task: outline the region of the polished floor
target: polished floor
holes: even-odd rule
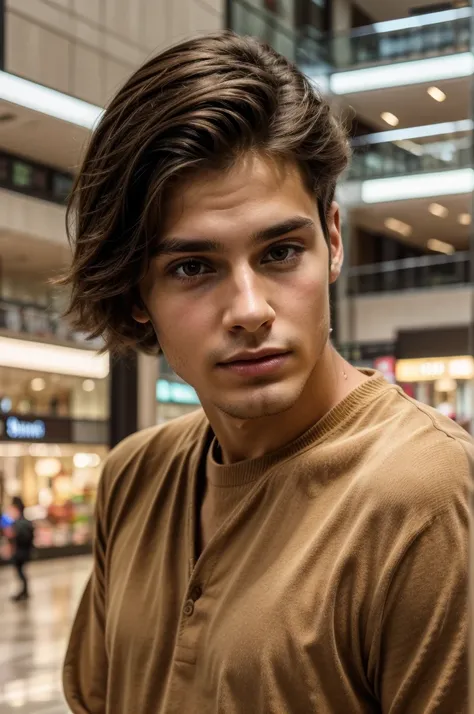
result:
[[[69,710],[64,702],[61,689],[61,667],[70,627],[76,608],[90,571],[91,563],[90,558],[70,558],[58,561],[36,562],[29,565],[31,596],[29,601],[17,604],[10,602],[9,597],[18,588],[13,570],[6,567],[0,568],[0,714],[15,712],[19,714],[68,714]]]

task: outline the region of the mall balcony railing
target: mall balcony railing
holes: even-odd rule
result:
[[[296,62],[306,71],[313,73],[346,69],[356,69],[370,66],[421,59],[465,52],[470,50],[472,8],[467,7],[376,23],[367,27],[357,28],[348,33],[329,35],[312,26],[304,26],[297,31],[284,23],[278,14],[255,6],[247,0],[229,0],[228,21],[230,27],[239,34],[256,36],[272,45],[275,49]]]
[[[391,21],[377,23],[373,25],[352,30],[350,34],[332,36],[330,50],[331,64],[334,69],[355,69],[388,63],[415,60],[470,51],[471,31],[471,7],[466,7]]]
[[[431,255],[352,267],[348,269],[349,293],[354,296],[361,295],[433,288],[448,286],[470,285],[470,268],[469,251],[455,253],[451,255]]]
[[[347,175],[347,179],[360,181],[369,179],[437,172],[472,167],[472,137],[468,135],[449,135],[416,142],[411,140],[389,141],[382,143],[364,145],[365,137],[358,137],[350,169]]]
[[[96,350],[101,349],[103,345],[102,340],[95,340],[87,341],[84,334],[73,330],[62,317],[60,312],[46,306],[0,298],[0,333],[12,337],[26,337],[30,339],[40,339],[41,341],[79,346]]]

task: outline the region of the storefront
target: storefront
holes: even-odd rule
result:
[[[156,423],[161,424],[196,410],[201,405],[197,394],[193,387],[183,381],[172,369],[165,359],[164,355],[159,355],[159,378],[156,384]]]
[[[396,364],[396,377],[397,381],[408,395],[435,408],[456,421],[472,433],[473,417],[472,409],[473,401],[474,359],[470,356],[407,359],[398,360]]]
[[[156,423],[161,424],[196,410],[200,405],[199,399],[194,389],[186,383],[160,378],[157,383],[156,388],[157,410]]]
[[[0,417],[0,499],[3,513],[14,496],[20,496],[25,504],[27,517],[35,523],[35,541],[38,557],[48,557],[88,552],[92,541],[94,508],[101,465],[107,453],[108,422],[100,421],[30,416],[9,413]]]
[[[4,513],[14,496],[20,496],[26,505],[26,517],[35,522],[35,541],[37,556],[42,558],[89,552],[91,548],[95,500],[102,464],[108,452],[109,436],[109,357],[89,350],[0,337],[0,513]]]
[[[374,369],[382,373],[387,380],[392,383],[395,382],[395,366],[396,362],[395,355],[395,343],[391,342],[381,342],[379,343],[354,343],[344,344],[339,347],[339,353],[349,362],[359,368]]]

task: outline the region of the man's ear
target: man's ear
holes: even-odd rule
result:
[[[330,269],[329,282],[332,284],[337,280],[341,272],[344,258],[343,242],[341,232],[341,221],[339,205],[334,200],[330,208],[327,221],[329,239],[330,259]]]
[[[138,297],[132,309],[132,316],[134,320],[140,323],[145,324],[149,322],[150,318],[146,307],[141,297]]]

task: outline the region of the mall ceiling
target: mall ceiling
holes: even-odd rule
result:
[[[0,101],[0,149],[22,156],[26,156],[31,160],[71,172],[77,170],[86,144],[91,133],[86,129],[4,101]]]
[[[424,247],[429,239],[435,239],[449,243],[459,250],[467,250],[472,226],[461,226],[458,221],[459,215],[471,212],[471,195],[466,195],[435,198],[375,204],[368,207],[362,206],[351,211],[351,219],[355,225],[375,233],[379,233],[420,246]],[[387,229],[384,224],[387,218],[394,218],[410,226],[412,230],[411,235],[407,238]],[[430,213],[429,206],[434,203],[438,203],[447,209],[449,214],[444,218],[440,218]]]
[[[70,250],[66,243],[64,246],[43,239],[39,240],[23,234],[0,231],[0,245],[1,267],[4,274],[11,274],[20,273],[24,276],[33,275],[37,278],[49,278],[61,272],[70,260]]]
[[[463,120],[472,117],[471,103],[471,85],[472,79],[464,78],[428,83],[346,95],[340,98],[343,115],[349,118],[356,115],[373,127],[377,131],[391,130],[391,127],[381,119],[382,112],[390,112],[400,119],[396,129],[402,128]],[[446,94],[446,100],[440,103],[434,100],[427,92],[428,88],[435,85]]]

